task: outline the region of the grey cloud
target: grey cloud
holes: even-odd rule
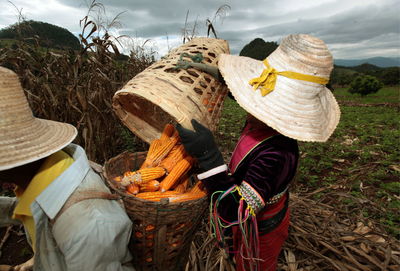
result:
[[[110,0],[106,1],[100,1],[106,8],[110,7],[118,9],[121,11],[147,11],[153,17],[162,21],[177,18],[184,20],[188,9],[195,16],[198,14],[207,13],[210,11],[216,10],[219,6],[223,4],[224,2],[209,0],[196,1],[176,0],[155,1],[149,0],[136,0],[132,1],[122,0]],[[86,7],[85,1],[67,0],[59,0],[64,4],[76,7]]]
[[[150,38],[160,36],[172,35],[176,35],[176,34],[180,35],[180,29],[182,28],[182,24],[174,23],[164,23],[162,28],[161,29],[159,24],[149,24],[143,27],[140,27],[136,29],[120,31],[120,33],[125,35],[132,36],[139,36],[145,38]]]
[[[243,46],[255,38],[260,37],[267,41],[279,41],[284,36],[294,33],[306,33],[314,35],[324,40],[332,49],[337,54],[350,57],[356,52],[351,48],[360,48],[360,52],[371,54],[382,47],[382,54],[390,55],[398,47],[392,37],[400,35],[400,20],[397,14],[400,9],[400,2],[396,0],[363,1],[364,3],[346,0],[315,1],[305,0],[301,3],[290,0],[262,0],[254,1],[232,0],[128,0],[99,0],[105,7],[107,16],[111,18],[120,12],[124,12],[119,19],[123,25],[118,34],[125,34],[133,37],[146,38],[180,37],[184,26],[186,13],[189,9],[189,25],[192,26],[197,18],[197,35],[206,36],[205,20],[213,17],[218,7],[224,4],[230,5],[231,9],[223,20],[219,19],[214,24],[219,38],[229,40],[232,54],[237,54]],[[66,14],[65,18],[57,18],[51,14],[45,14],[46,18],[41,19],[67,28],[75,33],[79,30],[78,21],[75,16]],[[90,0],[58,0],[61,4],[80,9],[84,15]],[[26,4],[27,8],[35,4],[37,0],[30,0]],[[0,25],[4,24],[5,16],[0,19]],[[18,4],[28,0],[16,0]]]
[[[137,36],[145,38],[149,38],[157,36],[174,35],[181,35],[185,22],[186,13],[189,9],[189,26],[193,26],[194,20],[198,19],[197,24],[197,32],[201,34],[205,34],[205,19],[209,17],[211,18],[219,6],[223,4],[213,0],[201,1],[193,1],[189,2],[184,0],[154,1],[143,0],[127,1],[118,0],[114,1],[102,1],[106,10],[107,16],[112,17],[121,12],[125,12],[118,18],[122,25],[121,34]],[[87,8],[87,5],[83,2],[71,0],[60,0],[63,4],[75,7]]]
[[[289,34],[298,33],[305,33],[314,35],[322,39],[328,44],[354,44],[356,45],[366,41],[371,41],[371,47],[375,43],[374,39],[379,40],[382,34],[394,34],[399,36],[399,19],[398,12],[400,3],[395,2],[391,2],[390,5],[376,6],[378,5],[372,5],[350,10],[324,18],[306,19],[295,19],[288,23],[276,24],[269,26],[256,28],[246,32],[238,30],[234,31],[222,31],[222,37],[229,40],[234,37],[242,37],[244,40],[251,36],[248,32],[252,32],[254,37],[260,37],[268,41],[276,40]],[[395,45],[389,42],[385,45],[387,48]],[[350,53],[351,49],[344,49]],[[251,41],[247,40],[243,45]],[[379,45],[384,48],[383,44]]]
[[[399,39],[399,35],[393,33],[391,34],[384,34],[377,36],[373,38],[360,43],[342,44],[339,43],[331,45],[331,51],[339,57],[347,57],[356,58],[371,57],[385,55],[400,56],[400,49],[398,46],[400,41]]]

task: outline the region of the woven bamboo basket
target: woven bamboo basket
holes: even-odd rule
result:
[[[193,61],[190,57],[183,57],[184,53],[191,55],[201,54],[203,58],[201,62],[216,67],[221,53],[229,53],[228,43],[224,40],[209,38],[194,38],[189,42],[173,50],[169,54],[140,73],[132,79],[120,90],[116,92],[113,98],[113,109],[125,125],[142,140],[149,142],[160,136],[162,130],[167,123],[179,123],[184,127],[192,129],[190,119],[195,119],[214,132],[218,124],[224,99],[228,91],[226,85],[221,83],[209,74],[194,68],[182,69],[176,69],[176,65],[180,59],[188,61]]]
[[[200,199],[177,203],[169,203],[168,199],[164,199],[160,202],[154,202],[141,199],[125,193],[123,189],[113,180],[114,177],[119,176],[128,170],[132,171],[138,169],[145,159],[146,152],[124,152],[106,162],[103,168],[103,174],[107,182],[111,189],[121,196],[127,213],[133,223],[133,231],[129,247],[132,254],[134,267],[138,270],[147,271],[174,271],[183,270],[188,259],[191,243],[208,206],[207,196]]]

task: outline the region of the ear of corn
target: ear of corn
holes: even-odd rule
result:
[[[158,190],[159,188],[159,181],[155,180],[151,180],[149,181],[144,183],[140,185],[140,192],[153,192]]]
[[[169,198],[169,201],[172,202],[182,202],[184,201],[198,199],[203,197],[206,196],[206,192],[201,188],[202,184],[201,181],[197,181],[195,185],[191,188],[189,192],[185,193],[172,197]]]
[[[121,176],[118,176],[112,179],[116,182],[121,182],[122,178]]]
[[[181,176],[181,177],[175,184],[172,188],[173,188],[173,191],[177,191],[181,193],[185,193],[187,189],[190,179],[187,174],[185,174]]]
[[[154,139],[150,144],[149,149],[147,155],[147,157],[152,156],[157,149],[161,147],[162,141],[159,139]],[[145,168],[150,166],[150,160],[146,158],[146,159],[140,168],[140,169]]]
[[[127,193],[134,195],[138,194],[139,192],[139,186],[136,184],[129,184],[126,188]]]
[[[161,167],[152,167],[150,168],[143,168],[136,171],[131,171],[125,172],[121,182],[122,185],[128,185],[131,183],[138,184],[142,184],[148,181],[156,179],[161,177],[165,175],[165,169]]]
[[[167,124],[164,129],[159,139],[154,139],[151,143],[145,160],[141,167],[142,168],[158,166],[158,165],[169,153],[179,140],[179,134],[175,128],[172,124]]]
[[[145,192],[137,194],[136,196],[139,198],[152,201],[159,201],[163,198],[168,198],[174,196],[179,195],[179,193],[175,191],[167,191],[163,193],[159,192],[161,191],[157,191],[155,192]]]
[[[185,193],[170,197],[169,196],[169,201],[172,202],[181,202],[185,201],[198,199],[203,197],[206,196],[206,193],[202,191],[203,192],[200,192],[194,193],[190,191],[190,192]]]
[[[176,144],[180,138],[176,137],[172,137],[163,142],[162,140],[162,142],[156,149],[151,152],[148,152],[146,159],[143,165],[142,164],[142,168],[158,166],[162,159],[164,159],[169,153]]]
[[[186,156],[185,158],[178,162],[175,166],[171,171],[169,175],[164,178],[160,184],[160,188],[161,192],[164,192],[170,189],[179,178],[190,169],[193,164],[194,160],[191,156]]]
[[[188,225],[185,223],[179,223],[179,224],[175,226],[175,231],[178,231],[183,229]]]
[[[175,145],[174,147],[168,155],[163,159],[159,165],[159,166],[164,168],[169,172],[172,170],[175,165],[187,155],[185,151],[184,146],[180,144],[181,145]]]
[[[175,242],[171,244],[170,244],[172,248],[178,248],[181,244],[181,242],[179,241],[177,241]]]
[[[191,188],[190,192],[193,193],[199,193],[203,192],[204,194],[205,190],[203,189],[203,185],[201,181],[197,181],[193,187]]]
[[[159,165],[159,164],[169,153],[172,149],[177,143],[179,139],[178,137],[172,137],[166,141],[166,144],[163,144],[160,148],[153,156],[152,161],[153,159],[153,165]]]
[[[160,137],[160,138],[161,141],[165,141],[169,139],[174,133],[175,132],[175,128],[172,124],[168,123],[169,124],[166,124]]]
[[[155,230],[155,226],[152,224],[148,224],[145,229],[146,232],[154,231]]]
[[[181,193],[185,193],[186,189],[184,184],[182,183],[178,185],[173,191],[175,191]]]

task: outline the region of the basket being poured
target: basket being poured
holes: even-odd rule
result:
[[[211,75],[207,73],[191,67],[186,69],[177,67],[178,60],[193,61],[190,56],[201,55],[201,63],[217,67],[218,57],[221,53],[229,54],[228,43],[224,40],[209,38],[194,38],[189,42],[173,50],[164,58],[150,66],[132,79],[120,90],[116,92],[113,98],[113,108],[117,115],[128,128],[140,138],[148,143],[158,137],[167,123],[178,123],[187,128],[191,128],[191,119],[195,119],[214,132],[218,124],[224,99],[227,93],[227,87]]]

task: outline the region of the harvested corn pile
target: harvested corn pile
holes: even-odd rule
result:
[[[180,144],[179,135],[172,124],[167,124],[164,129],[160,137],[151,142],[145,160],[138,170],[125,172],[122,176],[118,176],[113,179],[121,186],[125,188],[125,192],[129,194],[145,200],[154,201],[159,201],[164,198],[168,198],[170,202],[180,202],[197,199],[205,196],[206,194],[200,187],[199,180],[193,187],[189,189],[189,177],[187,174],[194,165],[195,160],[185,152],[183,145]]]
[[[359,270],[400,270],[400,241],[386,234],[383,229],[364,218],[360,214],[366,205],[371,209],[372,202],[359,201],[357,205],[351,208],[341,203],[340,198],[352,196],[347,194],[331,192],[317,202],[307,197],[313,193],[299,195],[291,193],[291,220],[290,235],[284,246],[279,262],[279,270],[287,270],[291,271],[300,270],[348,270],[352,271]],[[217,247],[215,240],[209,233],[205,222],[202,231],[198,232],[192,243],[189,260],[185,270],[234,270],[223,250]],[[372,208],[379,208],[377,205]]]

